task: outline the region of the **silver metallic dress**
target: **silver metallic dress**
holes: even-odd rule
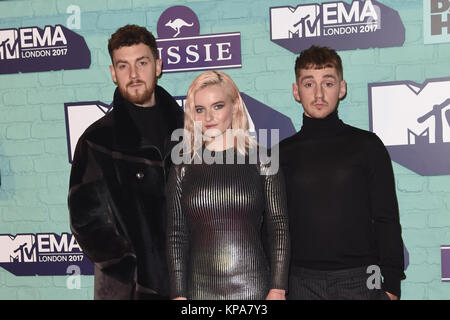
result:
[[[264,300],[270,289],[287,289],[287,283],[289,259],[289,240],[284,181],[281,172],[271,175],[260,174],[267,168],[256,164],[204,164],[184,164],[172,167],[168,180],[168,253],[169,273],[172,297],[185,297],[189,299],[225,299]]]

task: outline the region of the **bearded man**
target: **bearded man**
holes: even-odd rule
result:
[[[165,240],[166,233],[165,210],[165,188],[167,172],[171,164],[170,153],[175,143],[169,138],[174,130],[183,127],[183,112],[171,95],[156,83],[162,72],[162,63],[158,56],[155,38],[146,28],[134,25],[126,25],[115,32],[109,40],[108,47],[112,62],[110,69],[113,82],[117,85],[113,101],[113,110],[91,125],[80,138],[77,144],[72,165],[68,200],[71,229],[83,251],[95,264],[94,299],[163,299],[169,296],[168,277]]]

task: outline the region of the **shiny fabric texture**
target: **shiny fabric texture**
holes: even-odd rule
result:
[[[169,274],[172,297],[185,297],[189,299],[247,299],[265,299],[270,289],[287,289],[287,281],[290,249],[284,181],[280,171],[272,175],[263,175],[264,166],[257,164],[184,164],[173,167],[169,175],[167,196],[168,206],[168,252]]]

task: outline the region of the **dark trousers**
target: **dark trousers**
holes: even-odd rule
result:
[[[163,296],[156,294],[139,292],[135,292],[134,299],[135,300],[169,300],[169,297],[167,296]]]
[[[387,294],[381,289],[369,289],[367,282],[370,274],[366,273],[366,267],[341,270],[324,271],[322,270],[314,270],[296,267],[291,267],[289,282],[288,300],[389,300]]]
[[[169,300],[169,297],[167,296],[160,295],[155,291],[151,289],[146,288],[138,284],[137,283],[135,288],[134,295],[134,300]]]

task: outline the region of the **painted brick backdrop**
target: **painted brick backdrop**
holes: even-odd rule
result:
[[[216,0],[46,0],[24,1],[0,1],[0,29],[61,24],[66,26],[69,15],[66,11],[71,4],[81,7],[81,29],[73,30],[84,37],[91,52],[92,60],[90,69],[18,74],[0,75],[0,234],[52,232],[70,232],[67,205],[67,197],[70,166],[68,162],[64,109],[64,102],[99,100],[109,104],[115,87],[110,78],[108,67],[110,60],[107,50],[107,40],[116,29],[128,23],[143,25],[156,34],[156,24],[161,13],[172,5],[184,5],[190,7],[200,19],[200,33],[241,32],[242,56],[242,68],[227,71],[236,82],[240,90],[290,117],[298,130],[301,126],[301,106],[295,102],[291,94],[291,84],[295,81],[293,69],[296,56],[270,41],[269,7],[283,5],[296,6],[301,3],[322,3],[322,1],[287,0],[283,1],[255,0],[251,1],[231,0],[224,1]],[[450,44],[424,45],[422,0],[389,0],[382,3],[398,11],[406,29],[406,39],[403,47],[346,51],[340,51],[344,66],[344,77],[348,83],[348,93],[339,110],[340,117],[350,125],[369,130],[367,82],[410,80],[422,83],[426,78],[450,77]],[[422,177],[395,163],[394,167],[404,241],[411,257],[406,278],[402,283],[403,299],[450,299],[450,283],[441,282],[440,245],[450,244],[450,176]],[[0,299],[91,299],[93,295],[93,276],[82,276],[80,289],[67,289],[65,276],[17,277],[0,268]],[[159,83],[174,95],[185,95],[189,84],[199,72],[164,74]]]

